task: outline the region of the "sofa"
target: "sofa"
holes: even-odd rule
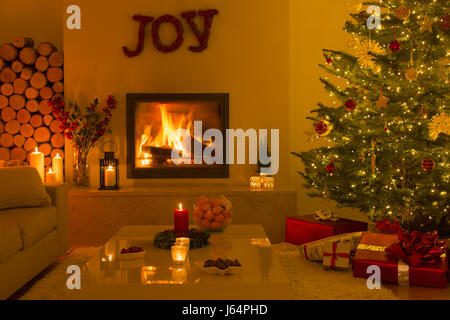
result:
[[[41,181],[39,174],[34,168],[28,167],[18,168],[0,168],[0,299],[6,299],[64,254],[67,250],[69,245],[68,206],[68,194],[67,185],[63,184],[44,185]]]

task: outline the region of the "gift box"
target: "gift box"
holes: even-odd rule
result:
[[[313,215],[305,215],[307,216],[287,217],[286,220],[286,227],[285,242],[297,245],[300,245],[329,237],[341,234],[363,231],[367,231],[367,223],[345,219],[342,218],[336,221],[331,221],[315,220]]]
[[[350,248],[350,253],[355,252],[361,238],[362,232],[354,232],[330,237],[319,240],[305,244],[299,246],[300,255],[304,256],[307,260],[314,261],[323,261],[323,255],[326,244],[335,242],[340,243],[348,243]]]
[[[447,260],[445,256],[441,258],[438,262],[427,264],[422,264],[419,266],[411,266],[407,264],[390,254],[387,254],[386,249],[399,242],[397,235],[392,235],[375,233],[363,232],[353,260],[353,273],[354,277],[367,278],[372,274],[367,272],[368,267],[372,265],[376,265],[380,267],[381,273],[381,282],[403,285],[424,286],[428,287],[445,288],[447,285],[447,275],[448,269]]]
[[[344,270],[349,268],[350,261],[350,257],[351,245],[350,241],[345,241],[341,242],[328,242],[324,245],[323,262],[324,269],[340,270]]]

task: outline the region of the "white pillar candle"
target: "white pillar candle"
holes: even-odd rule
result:
[[[110,166],[105,170],[105,186],[107,187],[111,187],[115,186],[116,180],[116,171],[114,167]]]
[[[58,153],[52,160],[52,164],[53,172],[55,173],[56,177],[56,183],[62,183],[64,182],[63,171],[63,159]]]
[[[49,183],[55,183],[56,181],[56,173],[52,171],[52,169],[50,168],[46,175],[46,182]]]
[[[45,181],[44,172],[44,154],[38,151],[38,149],[36,146],[35,152],[31,153],[30,156],[30,166],[35,168],[38,172],[43,182]]]

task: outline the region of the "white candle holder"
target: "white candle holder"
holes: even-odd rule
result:
[[[172,275],[171,279],[174,284],[182,284],[186,282],[187,282],[187,271],[186,267],[182,266],[180,267],[173,267],[172,270]]]

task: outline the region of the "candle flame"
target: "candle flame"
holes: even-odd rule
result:
[[[36,154],[38,151],[38,147],[36,147],[35,150]]]
[[[180,211],[183,210],[182,205],[182,203],[179,203],[179,209]]]
[[[49,173],[53,173],[52,169],[50,168],[48,172]]]
[[[112,257],[111,253],[108,257],[108,259],[111,263],[112,259]]]

